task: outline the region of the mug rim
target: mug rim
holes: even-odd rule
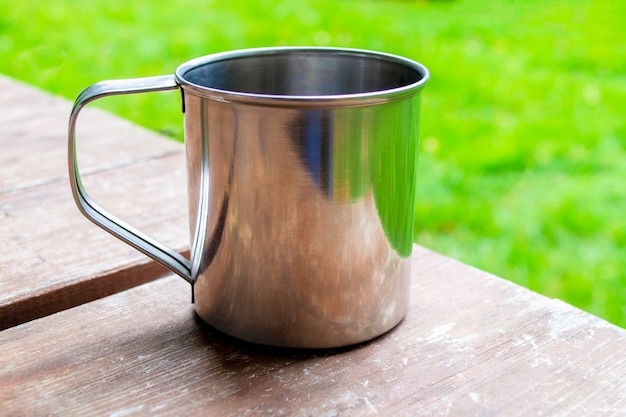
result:
[[[417,93],[422,89],[430,77],[428,69],[422,64],[408,58],[388,53],[354,48],[303,46],[287,46],[283,47],[250,48],[216,53],[192,59],[180,65],[175,72],[176,81],[184,89],[188,89],[201,96],[227,102],[260,102],[277,105],[284,104],[316,104],[331,103],[335,105],[364,105],[400,99]],[[193,82],[185,77],[187,73],[201,66],[218,62],[248,57],[278,55],[299,52],[309,52],[328,53],[366,57],[385,61],[400,65],[416,72],[420,78],[416,81],[397,87],[372,91],[342,94],[314,95],[292,95],[259,93],[228,90],[201,85]]]

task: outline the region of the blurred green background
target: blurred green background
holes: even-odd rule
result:
[[[83,87],[99,80],[167,74],[188,59],[220,51],[259,46],[292,45],[327,45],[372,49],[403,55],[420,61],[430,69],[432,77],[423,96],[415,241],[421,244],[552,297],[557,297],[626,328],[626,103],[626,2],[611,0],[454,0],[408,1],[356,0],[243,1],[233,2],[180,0],[168,2],[113,0],[36,2],[0,0],[0,72],[73,100]],[[183,132],[177,92],[106,99],[99,104],[124,117],[180,140]]]

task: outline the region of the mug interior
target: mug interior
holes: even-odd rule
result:
[[[351,95],[379,92],[407,87],[420,82],[426,75],[416,66],[412,67],[409,60],[403,60],[387,55],[346,50],[320,49],[286,49],[269,52],[226,56],[188,67],[177,75],[185,81],[198,87],[238,93],[279,96],[299,96],[303,97],[318,96]]]

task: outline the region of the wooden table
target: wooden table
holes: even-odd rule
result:
[[[105,233],[84,219],[73,205],[65,172],[65,132],[70,103],[0,76],[0,325],[0,416],[79,415],[134,416],[150,415],[289,416],[437,415],[446,416],[621,416],[626,415],[626,331],[560,301],[545,297],[421,247],[414,246],[411,310],[405,320],[394,330],[373,341],[352,348],[327,351],[293,351],[251,345],[234,340],[201,323],[193,313],[189,286]],[[98,110],[89,109],[82,118],[81,154],[86,186],[107,208],[172,246],[185,252],[188,242],[186,218],[183,151],[181,146]]]
[[[165,270],[129,247],[93,226],[79,214],[73,202],[67,176],[67,126],[72,103],[46,94],[0,76],[0,245],[0,329],[54,313],[135,286],[164,274]],[[79,121],[79,162],[85,174],[83,180],[90,193],[107,208],[175,248],[183,250],[188,247],[188,237],[184,151],[180,145],[98,110],[87,108]]]

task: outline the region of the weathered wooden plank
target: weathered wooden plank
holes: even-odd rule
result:
[[[82,217],[73,203],[69,186],[65,181],[22,190],[16,193],[0,195],[0,240],[3,246],[0,261],[0,329],[86,302],[130,287],[162,275],[166,271],[134,250],[106,233]],[[90,175],[84,180],[92,185],[92,195],[115,213],[154,237],[184,252],[188,246],[188,232],[184,186],[184,174],[175,168],[184,165],[183,157],[179,154]]]
[[[426,415],[442,416],[495,415],[518,416],[618,416],[626,409],[626,331],[557,300],[552,300],[417,246],[413,258],[412,304],[408,316],[395,330],[373,341],[354,348],[328,351],[289,351],[256,346],[235,341],[198,322],[193,313],[187,284],[178,277],[167,278],[67,311],[0,332],[0,408],[7,415],[209,415],[232,416],[282,415],[299,416]]]
[[[129,288],[162,275],[166,270],[102,231],[81,216],[73,202],[67,178],[67,124],[71,103],[0,76],[0,261],[0,329],[71,307]],[[80,121],[84,138],[80,143],[80,153],[85,185],[94,198],[111,211],[180,251],[185,251],[188,244],[184,150],[182,146],[99,110],[87,109]]]
[[[67,135],[68,121],[72,105],[69,101],[53,96],[0,75],[0,194],[15,191],[26,187],[58,181],[67,181]],[[166,140],[152,132],[92,107],[88,107],[80,114],[78,126],[79,163],[86,172],[91,172],[122,164],[130,164],[152,158],[156,158],[182,152],[181,144]]]

